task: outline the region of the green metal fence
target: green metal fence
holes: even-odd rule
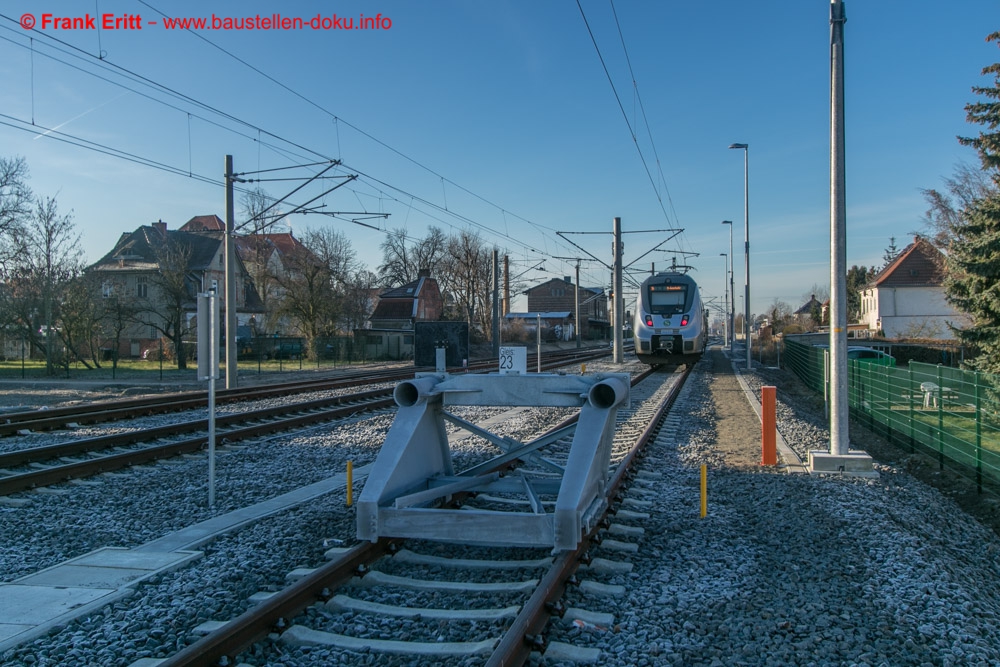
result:
[[[935,457],[942,468],[947,465],[974,479],[981,490],[983,483],[1000,483],[1000,376],[912,361],[907,367],[892,367],[850,360],[849,365],[849,402],[852,415],[894,443]],[[826,396],[826,349],[787,340],[784,355],[786,367],[791,370],[810,388]]]

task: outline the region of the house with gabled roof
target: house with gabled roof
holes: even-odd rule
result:
[[[415,323],[419,321],[440,321],[444,308],[443,299],[436,279],[430,276],[430,269],[420,269],[417,279],[401,286],[389,289],[380,293],[374,310],[369,319],[370,328],[356,330],[355,335],[365,346],[367,356],[400,359],[410,358],[413,354]]]
[[[554,278],[526,290],[528,309],[531,313],[546,312],[557,312],[568,311],[569,322],[575,322],[575,308],[577,301],[576,292],[579,288],[580,320],[581,338],[592,339],[608,337],[611,333],[607,299],[603,288],[576,287],[569,276],[562,278]]]
[[[225,290],[224,246],[222,232],[208,230],[198,231],[168,230],[166,222],[158,221],[129,233],[123,233],[111,251],[86,269],[100,277],[103,299],[115,297],[128,307],[134,321],[126,329],[117,352],[120,357],[138,357],[142,350],[151,348],[170,327],[168,320],[171,316],[162,263],[178,258],[184,262],[180,325],[182,332],[191,330],[197,311],[197,294],[216,286],[224,304]],[[261,301],[242,263],[237,256],[236,277],[236,309],[238,325],[245,326],[251,318],[263,314]]]
[[[931,338],[950,339],[954,337],[948,325],[962,327],[968,325],[968,317],[957,310],[947,301],[944,290],[944,255],[926,239],[916,236],[913,242],[905,248],[861,290],[861,319],[874,334],[880,332],[885,338]]]

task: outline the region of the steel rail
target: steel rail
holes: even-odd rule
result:
[[[16,474],[0,478],[0,496],[36,487],[60,483],[73,479],[110,471],[190,452],[199,451],[207,445],[208,434],[177,442],[152,446],[84,461]],[[228,443],[325,421],[347,417],[360,412],[390,407],[395,405],[393,398],[382,398],[363,403],[348,405],[254,425],[228,431],[221,435],[222,442]],[[247,414],[233,416],[245,422]]]
[[[216,420],[217,426],[224,427],[253,420],[268,419],[306,410],[320,412],[277,420],[261,425],[226,431],[220,434],[222,442],[234,442],[259,435],[340,418],[362,411],[392,407],[392,389],[380,389],[343,396],[320,399],[297,404],[271,407],[256,411],[223,416]],[[207,435],[177,442],[152,446],[123,453],[0,477],[0,496],[123,468],[199,450],[207,444]],[[146,429],[21,450],[0,454],[0,468],[20,466],[41,462],[59,457],[67,457],[199,431],[207,431],[207,418]],[[353,401],[369,401],[365,403],[332,410],[330,406],[341,406]],[[552,361],[545,364],[549,367],[561,365],[563,361]]]
[[[259,603],[224,626],[162,661],[158,667],[214,667],[222,663],[221,658],[236,655],[245,647],[274,631],[283,629],[284,619],[290,619],[318,600],[332,596],[326,594],[350,579],[370,563],[380,558],[389,550],[392,540],[382,539],[375,543],[361,543],[345,553],[338,559],[315,570],[295,584],[285,588]]]
[[[577,549],[560,554],[503,636],[485,665],[489,667],[505,667],[525,664],[533,650],[544,651],[547,643],[543,633],[567,586],[601,527],[599,522],[580,543]],[[616,469],[608,488],[609,509],[633,463],[656,431],[675,400],[691,371],[692,366],[688,365],[680,379],[674,386],[649,424]]]
[[[49,430],[64,426],[70,422],[90,424],[133,418],[137,416],[174,412],[203,407],[207,399],[207,391],[193,391],[175,393],[162,396],[96,402],[88,405],[13,413],[0,416],[0,435],[12,435],[22,430]],[[402,372],[396,371],[392,373],[348,378],[341,377],[232,390],[219,389],[216,402],[228,403],[301,393],[390,381],[412,376],[413,371]]]
[[[15,435],[22,431],[45,431],[63,427],[69,423],[92,424],[132,418],[143,414],[148,415],[175,412],[201,407],[207,401],[207,391],[188,391],[161,395],[93,402],[83,406],[73,406],[16,412],[0,415],[0,436]],[[349,374],[259,386],[217,390],[216,399],[220,404],[287,395],[291,393],[306,393],[408,378],[422,370],[430,372],[430,368],[403,369],[395,368],[371,372],[363,371]],[[607,355],[607,350],[589,348],[549,354],[549,361],[566,363],[566,359],[591,359]],[[473,371],[494,368],[495,360],[474,362],[467,370]]]
[[[397,540],[383,538],[374,543],[363,543],[353,548],[337,560],[319,567],[306,577],[292,584],[231,621],[160,663],[160,667],[213,667],[220,664],[228,664],[243,650],[271,632],[283,630],[287,619],[291,619],[317,600],[332,597],[332,591],[345,583],[357,574],[363,573],[370,564],[386,553]],[[541,590],[555,590],[560,586],[564,587],[567,577],[562,575],[563,569],[572,565],[574,571],[580,554],[573,552],[558,557],[557,562],[562,568],[554,568],[543,578],[528,604],[535,605],[535,596],[542,596]],[[578,414],[563,419],[540,437],[565,427],[578,419]],[[656,368],[649,368],[632,380],[631,385],[636,384],[655,372]],[[510,465],[505,463],[498,468],[504,468]]]

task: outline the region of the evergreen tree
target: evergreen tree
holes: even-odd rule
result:
[[[882,267],[883,269],[889,265],[898,255],[899,251],[895,244],[895,237],[890,237],[890,245],[885,249],[883,257],[883,263]]]
[[[996,193],[973,202],[963,210],[961,221],[955,228],[955,233],[946,262],[945,290],[951,303],[971,317],[971,325],[963,329],[952,328],[962,343],[976,346],[981,354],[969,365],[986,372],[1000,373],[1000,194]]]
[[[982,132],[976,137],[958,137],[960,144],[974,147],[979,154],[984,171],[989,172],[994,181],[1000,183],[1000,80],[1000,63],[995,63],[984,68],[981,74],[994,77],[993,85],[989,87],[975,85],[972,89],[975,94],[985,96],[986,100],[968,104],[965,107],[968,122],[985,126],[990,131]],[[995,32],[987,36],[986,41],[996,42],[1000,48],[1000,32]]]

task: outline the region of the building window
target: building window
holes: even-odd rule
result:
[[[145,276],[137,276],[136,280],[137,286],[137,298],[147,298],[148,294],[148,278]]]
[[[108,298],[112,297],[114,292],[114,288],[113,284],[105,281],[102,285],[102,298]]]

